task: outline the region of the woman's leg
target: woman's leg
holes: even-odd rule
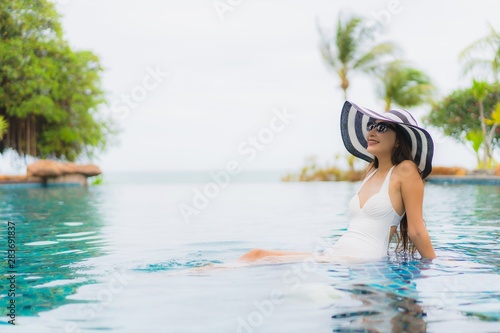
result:
[[[289,256],[298,257],[298,256],[302,257],[307,256],[312,254],[307,252],[287,251],[266,250],[260,249],[253,249],[242,256],[238,260],[245,261],[254,261],[268,257],[282,257]]]

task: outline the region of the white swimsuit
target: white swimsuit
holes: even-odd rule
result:
[[[347,232],[337,241],[333,247],[330,255],[337,257],[351,257],[365,259],[378,259],[387,255],[390,231],[391,226],[398,226],[404,215],[399,215],[394,209],[390,200],[389,193],[389,181],[394,165],[389,171],[378,193],[371,196],[361,209],[358,192],[350,201],[349,206],[349,212],[351,219]],[[361,187],[374,175],[377,170],[368,175],[361,185]]]

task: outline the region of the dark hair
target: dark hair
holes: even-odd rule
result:
[[[396,133],[396,142],[393,148],[391,160],[393,165],[397,165],[406,160],[410,160],[416,165],[420,175],[422,178],[422,173],[414,161],[412,155],[412,150],[409,142],[410,142],[405,133],[398,125],[393,129]],[[408,222],[406,213],[400,221],[399,232],[397,235],[396,253],[409,254],[413,256],[416,250],[416,248],[408,236]],[[374,168],[378,168],[379,164],[377,157],[374,157],[374,159],[367,170],[369,171]]]

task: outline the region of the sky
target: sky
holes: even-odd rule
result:
[[[247,170],[270,170],[299,171],[309,156],[315,156],[319,165],[333,164],[337,155],[341,164],[347,154],[341,139],[339,119],[344,98],[335,73],[325,65],[318,48],[319,38],[317,26],[332,31],[339,14],[364,16],[370,23],[384,26],[384,32],[377,35],[379,41],[389,40],[398,44],[404,52],[402,57],[431,76],[441,98],[456,89],[468,86],[470,82],[462,77],[458,54],[468,45],[488,33],[487,21],[499,29],[500,1],[414,0],[334,0],[55,0],[62,22],[65,36],[74,50],[90,50],[99,56],[104,68],[102,82],[109,104],[101,106],[100,113],[115,118],[122,130],[111,142],[109,148],[94,160],[105,172],[138,171],[221,170],[234,163]],[[437,129],[428,128],[435,141],[434,165],[475,167],[475,156],[471,149],[442,136]],[[372,79],[362,74],[352,76],[348,99],[358,104],[375,110],[383,110],[384,102],[377,96]],[[429,107],[410,108],[418,119],[428,113]]]

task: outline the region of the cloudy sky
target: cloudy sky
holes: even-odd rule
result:
[[[105,172],[116,171],[202,170],[223,168],[233,159],[248,170],[255,169],[295,171],[300,169],[306,157],[314,155],[322,165],[333,162],[335,154],[345,154],[339,131],[339,117],[343,99],[336,76],[324,64],[319,54],[317,24],[327,29],[333,28],[339,13],[362,15],[372,22],[383,25],[386,31],[378,39],[395,41],[404,51],[404,57],[431,76],[441,96],[469,84],[460,74],[458,55],[462,49],[488,32],[487,21],[499,28],[500,1],[414,0],[329,0],[56,0],[67,39],[75,49],[90,50],[100,56],[104,68],[103,85],[110,103],[100,111],[117,118],[123,130],[108,150],[95,161]],[[472,150],[464,148],[431,129],[436,145],[434,165],[455,165],[474,167],[475,159]],[[383,109],[383,103],[377,96],[369,77],[354,76],[348,98],[358,104],[374,109]],[[429,109],[422,107],[410,110],[419,117],[425,115]]]

